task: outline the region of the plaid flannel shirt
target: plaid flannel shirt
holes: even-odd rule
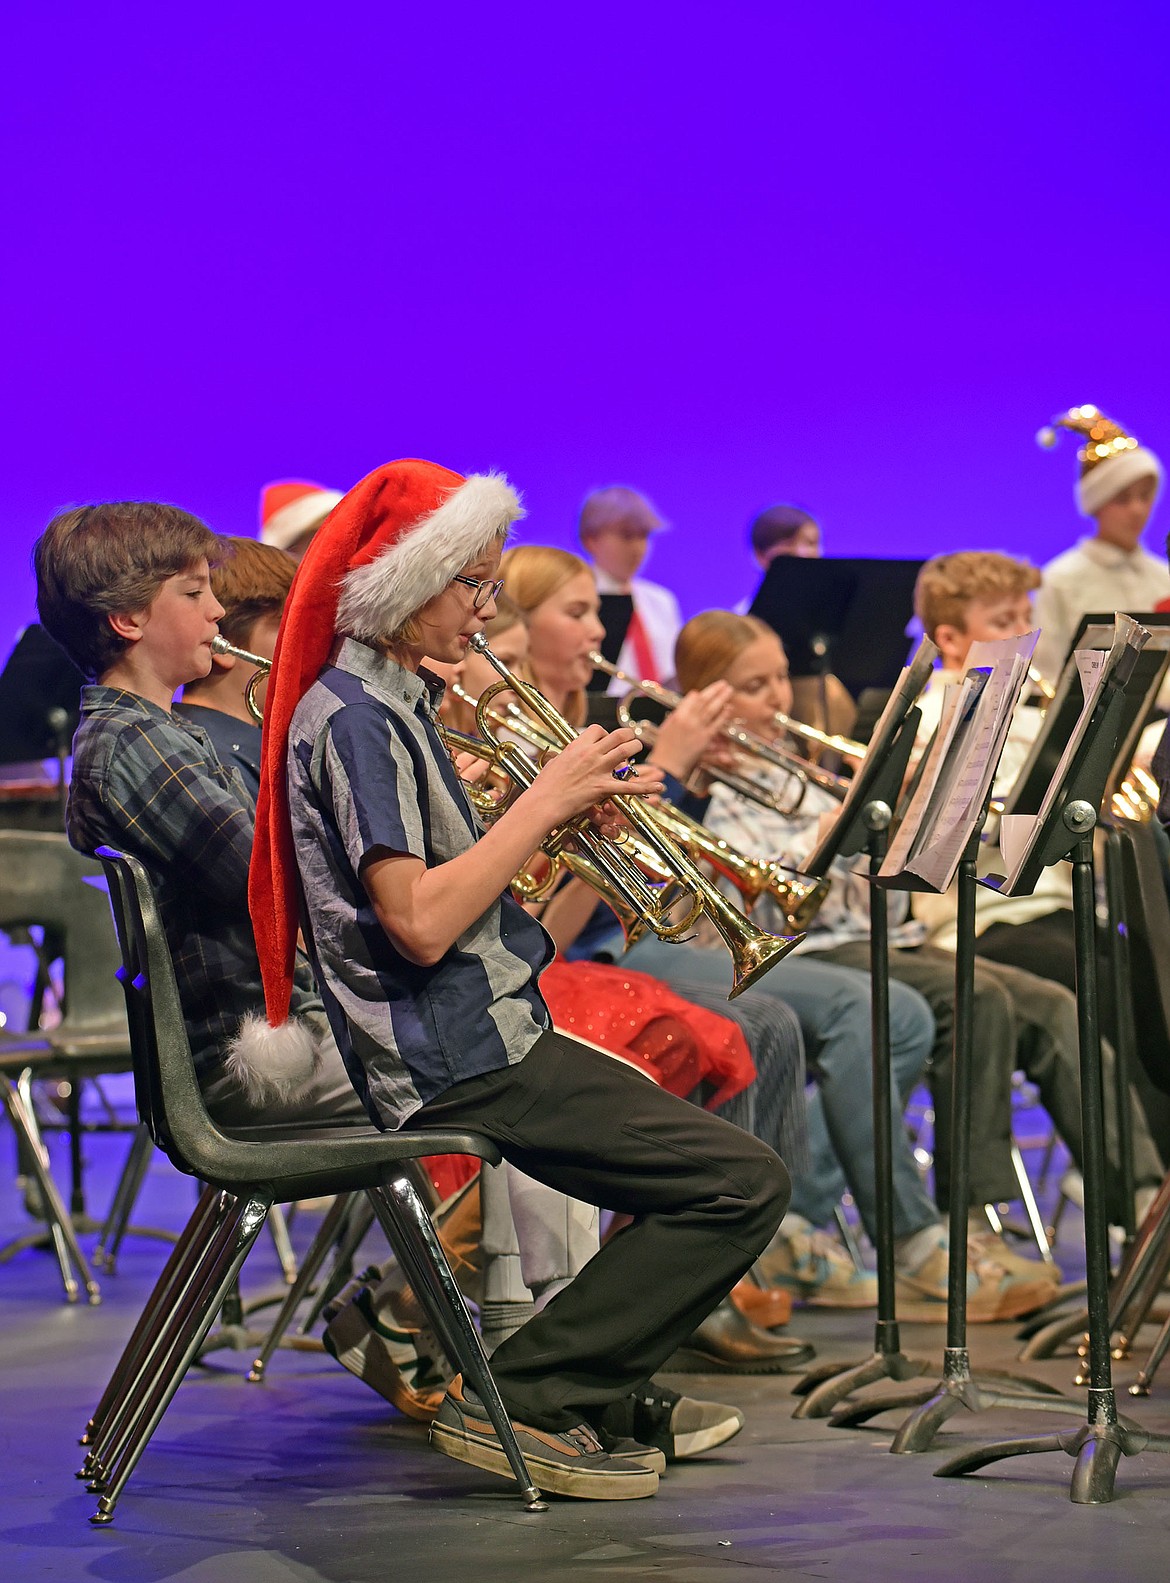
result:
[[[203,1082],[217,1074],[225,1043],[234,1035],[245,1013],[263,1010],[263,993],[247,901],[247,882],[254,827],[253,806],[238,770],[224,768],[204,730],[131,692],[91,684],[83,689],[80,722],[73,746],[73,768],[67,815],[70,844],[89,855],[105,843],[141,859],[155,885],[197,1068]],[[298,962],[292,1010],[322,1009],[304,959]]]

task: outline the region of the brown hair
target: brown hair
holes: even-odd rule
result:
[[[801,508],[789,505],[775,505],[766,509],[755,517],[749,527],[749,539],[752,550],[758,555],[766,554],[777,546],[791,542],[805,525],[818,526],[815,519]]]
[[[150,502],[110,502],[72,509],[55,516],[33,546],[33,563],[37,585],[37,608],[43,626],[89,678],[101,677],[129,646],[112,630],[109,614],[144,611],[168,579],[189,569],[201,560],[215,561],[222,543],[201,520],[173,506]]]
[[[1030,593],[1041,585],[1041,573],[1031,563],[996,552],[971,551],[938,556],[922,565],[915,584],[914,609],[927,637],[933,640],[939,626],[947,623],[965,632],[968,605],[976,599],[987,601]]]
[[[237,646],[248,648],[253,628],[261,618],[281,614],[298,565],[286,551],[250,538],[227,537],[222,541],[226,552],[211,573],[211,588],[225,612],[219,623],[222,635]]]
[[[722,610],[709,610],[696,615],[683,626],[676,641],[675,662],[679,688],[684,692],[699,690],[722,678],[741,652],[762,637],[777,637],[772,628],[758,618]]]
[[[581,572],[593,576],[590,566],[576,554],[554,547],[539,545],[520,545],[505,551],[500,563],[500,574],[504,581],[504,592],[526,620],[542,604]],[[566,701],[565,713],[571,724],[580,725],[585,717],[585,702],[583,693],[576,692]],[[525,679],[538,683],[530,664],[525,669]]]

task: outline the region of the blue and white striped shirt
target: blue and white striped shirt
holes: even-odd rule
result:
[[[442,686],[424,671],[417,676],[365,644],[345,638],[295,711],[288,741],[289,803],[302,892],[305,931],[332,1029],[347,1068],[376,1125],[398,1129],[419,1107],[464,1079],[519,1062],[551,1022],[536,981],[555,950],[548,935],[505,891],[433,966],[421,966],[403,957],[381,926],[360,876],[365,862],[394,853],[412,855],[432,867],[468,851],[482,831],[439,735],[434,711]]]

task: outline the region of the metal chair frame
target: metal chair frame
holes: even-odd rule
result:
[[[192,1361],[274,1202],[364,1191],[450,1358],[482,1398],[528,1509],[542,1508],[471,1318],[407,1168],[410,1162],[434,1153],[465,1153],[495,1163],[499,1157],[492,1143],[474,1132],[422,1129],[389,1134],[370,1128],[313,1125],[221,1128],[208,1115],[198,1087],[171,961],[149,878],[138,861],[103,847],[98,854],[105,867],[123,961],[121,975],[129,1021],[138,1106],[152,1137],[179,1169],[209,1184],[175,1246],[81,1440],[88,1452],[79,1475],[100,1498],[91,1522],[109,1524],[123,1490]]]

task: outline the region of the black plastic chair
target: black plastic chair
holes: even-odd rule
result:
[[[0,830],[0,931],[11,933],[41,927],[44,931],[41,959],[62,958],[65,990],[64,1015],[57,1027],[20,1034],[0,1033],[0,1096],[22,1147],[21,1155],[38,1188],[67,1300],[77,1300],[79,1276],[90,1302],[100,1301],[99,1289],[77,1240],[75,1220],[81,1206],[80,1114],[71,1117],[74,1212],[67,1210],[50,1172],[32,1104],[31,1082],[35,1078],[68,1078],[75,1100],[82,1079],[130,1070],[131,1056],[126,1016],[116,977],[119,957],[105,896],[85,880],[102,877],[99,865],[72,850],[64,834]],[[0,1264],[22,1249],[43,1241],[44,1232],[20,1237],[0,1251]]]
[[[540,1493],[533,1485],[471,1319],[410,1175],[409,1164],[428,1154],[469,1154],[494,1164],[500,1158],[490,1141],[472,1132],[430,1129],[388,1134],[370,1128],[314,1125],[226,1128],[215,1124],[202,1104],[172,964],[148,875],[137,860],[104,847],[98,851],[107,875],[119,942],[139,1108],[154,1140],[177,1168],[208,1183],[147,1304],[81,1441],[90,1448],[79,1474],[100,1497],[93,1523],[110,1523],[118,1499],[195,1355],[274,1202],[364,1191],[449,1356],[484,1401],[528,1507],[539,1510]]]

